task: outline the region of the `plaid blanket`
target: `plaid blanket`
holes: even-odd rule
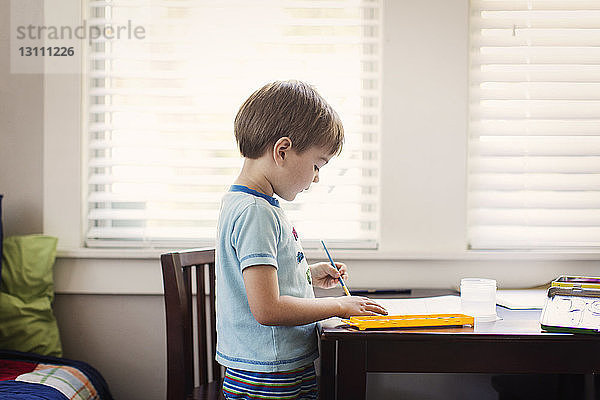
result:
[[[100,374],[88,364],[78,361],[59,358],[39,356],[31,353],[0,351],[0,398],[14,400],[29,399],[33,398],[42,400],[112,400],[112,397],[104,380]]]

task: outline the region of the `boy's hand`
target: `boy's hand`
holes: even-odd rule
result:
[[[321,262],[310,265],[311,275],[314,287],[315,286],[326,289],[332,288],[339,284],[338,278],[341,276],[345,281],[348,278],[346,265],[342,263],[336,263],[337,270],[328,262]]]
[[[344,318],[361,315],[365,316],[374,315],[386,315],[388,314],[387,310],[374,301],[368,298],[359,296],[344,296],[336,298],[338,299],[340,306],[340,314],[337,316]]]

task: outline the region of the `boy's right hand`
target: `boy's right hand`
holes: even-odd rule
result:
[[[365,315],[367,316],[372,315],[386,315],[388,314],[387,310],[370,298],[359,296],[345,296],[337,298],[340,306],[340,312],[338,317],[347,318],[352,316]]]

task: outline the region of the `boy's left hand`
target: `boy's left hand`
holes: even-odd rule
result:
[[[348,277],[346,264],[336,262],[337,271],[329,262],[319,262],[309,266],[311,270],[311,274],[313,285],[322,288],[327,289],[335,287],[339,283],[338,278],[341,276],[345,281]]]

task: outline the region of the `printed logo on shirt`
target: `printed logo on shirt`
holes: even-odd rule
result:
[[[296,240],[297,242],[298,238],[298,235],[294,227],[292,231],[295,241]]]
[[[307,268],[306,271],[306,277],[309,284],[312,285],[312,278],[310,268]]]
[[[304,256],[303,252],[298,252],[297,255],[297,262],[300,263],[301,263],[304,258]]]

